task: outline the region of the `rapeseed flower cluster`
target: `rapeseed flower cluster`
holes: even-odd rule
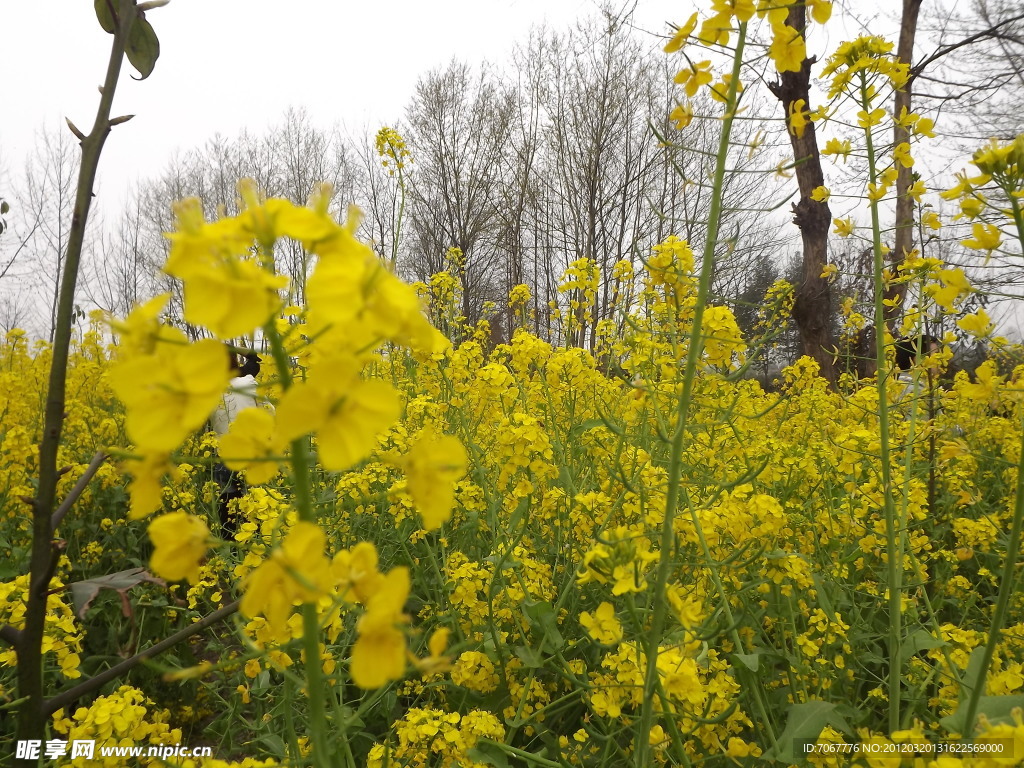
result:
[[[79,669],[82,640],[81,629],[76,624],[72,609],[60,596],[66,585],[56,578],[49,583],[53,592],[47,596],[47,609],[42,650],[44,656],[52,656],[64,679],[75,679],[81,676]],[[29,576],[23,575],[11,581],[0,582],[0,625],[7,625],[17,629],[23,628],[25,621],[25,594],[28,588]],[[2,648],[0,652],[0,667],[15,668],[17,661],[13,648]]]
[[[673,732],[682,735],[690,759],[717,759],[770,748],[744,680],[754,666],[777,713],[807,700],[861,701],[871,738],[891,738],[879,717],[878,662],[857,650],[876,642],[863,629],[882,614],[886,557],[879,482],[877,392],[868,386],[841,395],[826,388],[808,360],[787,369],[783,393],[766,393],[753,381],[728,381],[709,366],[697,377],[681,482],[683,512],[677,516],[666,604],[668,633],[652,647],[645,633],[656,565],[664,555],[657,537],[667,499],[666,446],[656,435],[677,423],[668,405],[679,387],[678,315],[667,302],[688,302],[695,285],[670,295],[654,279],[627,340],[617,340],[630,380],[606,376],[593,354],[554,345],[521,328],[508,343],[486,350],[477,339],[392,369],[378,359],[365,368],[365,377],[395,387],[404,414],[368,447],[367,460],[339,473],[316,470],[317,523],[301,519],[294,504],[292,471],[287,467],[240,499],[236,552],[222,549],[209,559],[211,502],[194,459],[168,452],[164,460],[174,472],[157,498],[166,513],[153,521],[154,569],[196,580],[183,599],[191,610],[225,603],[237,582],[244,585],[246,653],[218,672],[233,692],[240,684],[251,707],[272,707],[277,695],[267,682],[299,667],[305,630],[295,603],[315,605],[321,627],[319,667],[329,681],[376,686],[411,672],[409,647],[432,660],[405,689],[411,709],[374,732],[373,760],[405,753],[470,764],[462,723],[473,711],[487,713],[491,739],[538,751],[546,732],[572,765],[635,749],[629,728],[639,714],[647,656],[656,650],[660,693],[651,732],[652,760],[676,761]],[[923,616],[913,629],[944,645],[921,643],[905,669],[937,715],[922,726],[929,740],[947,736],[939,720],[955,713],[972,652],[985,641],[988,611],[976,596],[997,590],[992,568],[1010,514],[1021,372],[998,372],[991,363],[974,383],[961,375],[927,425],[937,444],[933,460],[927,439],[910,444],[912,478],[895,500],[907,509],[904,571],[911,586],[903,599],[908,616]],[[1024,606],[1017,602],[985,687],[992,697],[1024,693]],[[452,518],[426,533],[413,479],[420,471],[432,494],[431,472],[451,483]],[[103,495],[128,479],[112,470],[93,491],[108,536],[121,541],[132,525]],[[15,483],[32,464],[31,438],[9,430],[6,470]],[[107,351],[86,347],[77,355],[100,376],[88,396],[109,403]],[[49,631],[58,661],[62,636],[69,653],[77,653],[75,623],[67,609]],[[454,480],[443,440],[444,433],[456,435],[471,469],[468,478]],[[121,418],[114,409],[89,417],[99,430],[78,429],[79,436],[119,434]],[[3,352],[15,368],[36,365],[21,339],[11,339]],[[907,423],[891,421],[891,440],[907,441]],[[925,481],[930,460],[939,468],[932,490]],[[208,451],[204,440],[192,440],[187,450]],[[20,392],[9,407],[28,409]],[[724,601],[714,579],[728,587]]]
[[[145,745],[164,745],[181,743],[182,730],[168,726],[170,713],[156,708],[154,704],[142,691],[124,684],[109,695],[99,697],[88,707],[81,707],[69,715],[62,710],[54,713],[53,728],[65,741],[94,740],[98,746],[120,747],[133,747]],[[95,757],[89,764],[114,767],[124,765],[124,756],[101,757],[98,747],[94,753]],[[143,756],[138,764],[146,766],[162,765],[160,758]]]

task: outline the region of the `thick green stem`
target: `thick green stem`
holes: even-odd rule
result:
[[[532,765],[542,766],[542,768],[562,768],[563,764],[533,754],[524,750],[516,748],[500,742],[485,738],[481,738],[478,743],[487,744],[496,748],[505,753],[519,758],[527,764]]]
[[[393,235],[392,252],[390,262],[391,273],[395,273],[397,266],[397,260],[402,222],[405,206],[405,188],[403,168],[397,167],[398,179],[399,208],[396,221],[395,230]]]
[[[44,691],[42,647],[48,591],[57,560],[51,541],[53,533],[52,517],[58,479],[57,458],[62,436],[68,357],[72,333],[75,293],[84,237],[93,195],[93,187],[103,146],[112,126],[110,113],[124,55],[125,43],[135,16],[134,1],[119,0],[118,16],[100,102],[92,130],[81,142],[82,152],[74,210],[61,280],[44,417],[43,433],[39,449],[39,481],[37,493],[32,505],[32,540],[29,589],[26,600],[25,623],[16,643],[19,698],[25,699],[19,710],[17,740],[42,740],[45,736]],[[35,761],[17,761],[28,766]]]
[[[657,688],[657,659],[660,641],[664,633],[668,612],[666,590],[671,571],[676,508],[679,503],[683,453],[688,429],[687,421],[697,367],[703,347],[702,328],[703,313],[709,299],[717,240],[723,203],[722,198],[730,144],[731,129],[738,105],[737,92],[745,42],[746,24],[741,22],[717,154],[708,221],[707,236],[703,251],[697,301],[694,310],[691,338],[684,371],[682,392],[677,404],[677,422],[671,444],[665,514],[660,537],[660,557],[654,586],[652,619],[646,643],[646,660],[643,701],[634,752],[634,765],[638,768],[648,768],[648,738],[654,719]],[[775,738],[761,690],[755,687],[755,705],[758,709],[758,716],[773,745]],[[728,612],[728,597],[716,573],[712,573],[720,599]],[[710,554],[705,544],[705,559],[710,563]],[[695,517],[698,535],[702,535],[701,527]]]
[[[886,535],[889,628],[888,713],[889,732],[899,730],[901,695],[902,590],[903,540],[892,491],[887,388],[888,378],[886,365],[885,346],[884,264],[882,251],[880,217],[876,200],[870,199],[872,231],[874,294],[874,320],[876,332],[876,352],[880,455]],[[878,178],[871,126],[865,127],[869,174],[872,190],[877,188]],[[860,94],[863,110],[871,112],[866,78],[862,73]]]
[[[304,666],[310,720],[309,724],[313,745],[313,765],[318,766],[330,766],[335,762],[327,725],[326,688],[323,675],[319,641],[320,635],[319,618],[316,603],[306,603],[302,605]],[[291,465],[294,481],[293,489],[296,508],[300,521],[316,523],[311,494],[310,455],[309,437],[301,437],[291,442]],[[264,327],[264,333],[269,341],[283,391],[287,391],[293,385],[288,356],[274,322],[269,322]]]

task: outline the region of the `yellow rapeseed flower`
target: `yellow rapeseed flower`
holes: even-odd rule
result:
[[[669,118],[673,123],[675,130],[681,130],[687,127],[693,120],[694,114],[691,103],[687,102],[686,104],[677,104],[670,113]]]
[[[696,27],[698,19],[698,13],[694,12],[686,23],[677,29],[673,36],[665,46],[664,53],[673,53],[681,49],[683,45]]]
[[[821,153],[823,155],[833,155],[842,156],[845,163],[852,149],[850,140],[841,140],[833,138],[827,141],[825,146]]]
[[[713,76],[710,70],[711,66],[710,60],[704,60],[704,61],[693,63],[688,67],[679,71],[674,78],[677,84],[683,85],[689,98],[693,98],[701,86],[709,84],[713,81]]]
[[[720,103],[727,103],[729,92],[732,80],[732,73],[725,73],[720,82],[716,83],[709,88],[712,99]],[[743,83],[737,80],[737,94],[741,93],[744,89]]]
[[[282,396],[277,409],[276,419],[278,444],[285,444],[299,437],[316,432],[320,458],[325,469],[336,471],[347,469],[367,456],[376,444],[378,435],[393,424],[401,412],[398,396],[390,385],[378,379],[362,380],[358,362],[351,355],[338,355],[321,360],[305,382],[297,382]]]
[[[340,598],[348,603],[357,602],[366,605],[379,588],[384,575],[378,570],[378,557],[376,549],[372,543],[364,541],[358,543],[350,550],[340,550],[334,557],[331,566],[331,572],[338,586]]]
[[[755,5],[754,0],[713,0],[712,9],[716,14],[727,14],[735,17],[738,21],[743,22],[749,21],[753,16],[755,12]]]
[[[843,237],[847,237],[854,233],[855,226],[852,219],[848,217],[846,218],[834,218],[833,221],[834,227],[833,232]]]
[[[973,336],[978,338],[982,338],[991,334],[994,329],[994,325],[984,308],[979,308],[974,314],[967,315],[959,320],[957,324],[961,329]]]
[[[978,222],[972,226],[973,237],[961,241],[962,245],[970,249],[991,251],[997,249],[1000,245],[1002,240],[1002,236],[998,226],[991,224],[986,224]]]
[[[808,112],[806,108],[806,103],[804,99],[798,99],[790,104],[788,113],[789,131],[798,138],[802,138],[808,124]]]
[[[869,128],[880,123],[886,114],[884,109],[878,108],[871,111],[870,113],[865,110],[859,110],[857,114],[858,120],[858,125],[863,128]]]
[[[273,632],[279,637],[289,636],[288,619],[295,603],[313,601],[325,593],[330,582],[330,565],[324,553],[325,535],[315,523],[300,521],[293,526],[281,545],[248,577],[240,606],[241,613],[251,619],[262,614]]]
[[[806,7],[810,9],[813,20],[817,23],[823,25],[827,23],[831,17],[832,11],[832,3],[828,0],[806,0]]]
[[[778,72],[799,72],[806,57],[806,48],[804,38],[796,29],[785,24],[781,24],[773,27],[773,40],[768,50],[768,55],[775,64]]]
[[[280,306],[279,290],[287,284],[287,278],[268,271],[250,254],[254,241],[271,245],[277,234],[269,220],[274,220],[262,206],[249,209],[238,217],[206,223],[198,200],[193,198],[176,204],[177,232],[168,235],[172,245],[163,271],[182,280],[184,288],[184,316],[188,322],[205,327],[224,339],[247,334],[263,324]],[[278,199],[274,208],[292,205]]]
[[[438,435],[428,427],[413,445],[409,452],[397,462],[405,471],[407,478],[407,488],[423,520],[424,529],[431,530],[437,528],[450,517],[454,499],[454,485],[465,473],[467,465],[466,451],[457,439],[449,435]]]
[[[163,499],[162,487],[163,479],[166,475],[177,476],[177,469],[170,461],[170,454],[166,452],[148,452],[140,457],[130,457],[121,462],[121,468],[133,475],[129,487],[130,506],[129,513],[129,520],[137,520],[147,516],[161,508]]]
[[[601,602],[594,614],[585,611],[580,614],[580,623],[594,640],[604,645],[614,645],[621,641],[623,634],[622,628],[616,617],[614,606],[608,602]]]
[[[268,412],[260,408],[247,408],[240,411],[230,427],[229,432],[220,439],[219,452],[222,461],[231,469],[244,471],[247,482],[256,485],[267,483],[276,476],[278,469],[275,457],[277,453],[274,438],[274,417]]]
[[[186,579],[192,584],[199,580],[200,562],[205,558],[211,536],[206,523],[200,518],[179,511],[157,517],[149,525],[148,534],[155,548],[150,561],[150,567],[154,574],[170,581]]]
[[[448,639],[451,633],[448,628],[442,627],[432,633],[428,641],[428,657],[416,660],[416,665],[423,675],[427,675],[447,672],[451,667],[451,660],[445,653],[448,643]]]
[[[729,42],[730,33],[732,29],[731,13],[726,10],[708,18],[703,22],[696,38],[705,45],[715,45],[726,46]]]
[[[112,366],[109,375],[112,389],[125,405],[127,411],[125,420],[128,435],[136,446],[147,451],[171,451],[178,447],[187,436],[202,426],[219,401],[229,381],[228,361],[221,343],[212,339],[205,339],[193,344],[160,344],[155,354],[129,358]]]
[[[205,327],[223,340],[245,335],[260,327],[277,311],[281,304],[279,290],[287,286],[288,278],[282,275],[274,275],[250,258],[236,258],[207,269],[196,270],[187,276],[164,269],[170,274],[180,277],[184,286],[184,317],[191,324]]]
[[[393,680],[397,680],[404,674],[406,665],[406,645],[403,627],[406,621],[403,611],[411,587],[408,568],[398,567],[391,570],[382,580],[376,593],[370,598],[366,611],[357,623],[358,638],[352,650],[350,666],[352,681],[361,688],[368,689],[378,688]]]
[[[169,329],[160,323],[160,315],[170,299],[170,293],[163,293],[141,304],[136,305],[125,319],[110,318],[109,323],[112,329],[117,335],[121,354],[125,357],[153,354],[159,340],[167,338]]]
[[[907,142],[901,142],[900,144],[896,145],[893,151],[893,161],[899,163],[904,167],[908,168],[913,166],[914,160],[911,154],[910,144]]]

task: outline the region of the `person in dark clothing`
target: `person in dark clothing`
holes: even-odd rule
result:
[[[897,368],[901,371],[909,371],[913,366],[918,356],[918,351],[921,350],[921,357],[925,357],[942,349],[942,343],[937,337],[926,334],[919,337],[906,337],[897,339],[895,343]]]
[[[926,371],[921,371],[915,376],[913,369],[919,356],[923,358],[942,350],[942,341],[934,336],[926,334],[919,337],[915,336],[899,338],[895,341],[897,378],[905,387],[899,397],[900,400],[908,400],[919,396],[926,392],[933,392],[938,383],[940,371],[937,366],[930,366]],[[930,399],[932,412],[934,416],[934,401]]]

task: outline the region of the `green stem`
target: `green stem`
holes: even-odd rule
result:
[[[701,332],[703,313],[709,299],[718,233],[723,205],[723,189],[730,143],[731,129],[738,105],[737,93],[746,35],[746,22],[740,23],[731,79],[717,152],[706,238],[703,251],[697,301],[694,310],[691,340],[685,365],[682,392],[677,404],[677,424],[672,437],[669,465],[668,490],[660,540],[660,557],[654,587],[652,620],[646,643],[646,663],[643,700],[634,756],[635,768],[647,768],[649,745],[647,736],[653,724],[657,685],[657,660],[659,645],[665,629],[668,611],[666,589],[672,566],[671,552],[674,544],[674,518],[679,501],[683,451],[687,432],[687,420],[698,362],[703,348]],[[759,718],[773,746],[775,737],[761,689],[754,685],[754,696]],[[731,616],[727,594],[716,571],[712,569],[712,577],[726,613]],[[702,527],[694,513],[693,519],[707,562],[711,562],[710,552],[703,535]]]
[[[399,208],[395,227],[390,264],[391,273],[395,273],[396,268],[402,222],[404,214],[405,202],[405,189],[403,169],[396,158],[398,178]]]
[[[304,666],[309,707],[310,727],[313,745],[313,765],[318,766],[328,766],[335,762],[327,722],[326,699],[327,693],[322,668],[319,639],[320,635],[319,618],[316,603],[310,602],[302,605]],[[294,479],[294,503],[300,520],[316,524],[311,492],[310,455],[309,437],[300,437],[291,442],[291,467]],[[287,391],[293,384],[287,352],[272,320],[264,326],[264,333],[270,344],[283,391]],[[338,737],[345,740],[344,724],[338,723],[341,732]]]
[[[45,692],[42,649],[49,586],[58,559],[51,542],[53,531],[52,514],[59,477],[56,466],[63,428],[68,357],[72,332],[76,287],[86,226],[93,196],[93,187],[103,147],[112,127],[110,113],[124,55],[125,44],[135,17],[133,0],[120,0],[117,6],[117,19],[101,97],[92,130],[81,142],[82,153],[72,220],[62,276],[56,317],[42,438],[39,447],[39,480],[37,494],[32,503],[32,536],[29,589],[26,599],[24,627],[18,635],[16,644],[18,693],[23,702],[19,709],[16,740],[40,740],[45,738],[46,718],[43,714]],[[35,761],[16,761],[29,766]]]
[[[872,231],[874,294],[874,320],[876,332],[876,354],[880,452],[886,534],[889,627],[888,714],[889,732],[898,731],[900,722],[901,668],[900,656],[902,628],[902,548],[903,538],[898,529],[898,522],[892,490],[890,456],[886,361],[885,350],[885,318],[881,229],[877,201],[870,200]],[[877,185],[876,154],[873,144],[871,126],[866,126],[865,131],[869,173],[871,185]],[[870,112],[867,78],[861,73],[861,105],[866,112]]]
[[[563,768],[561,763],[543,758],[526,751],[490,739],[480,738],[479,743],[487,744],[495,747],[506,753],[520,758],[529,763],[547,768]]]

